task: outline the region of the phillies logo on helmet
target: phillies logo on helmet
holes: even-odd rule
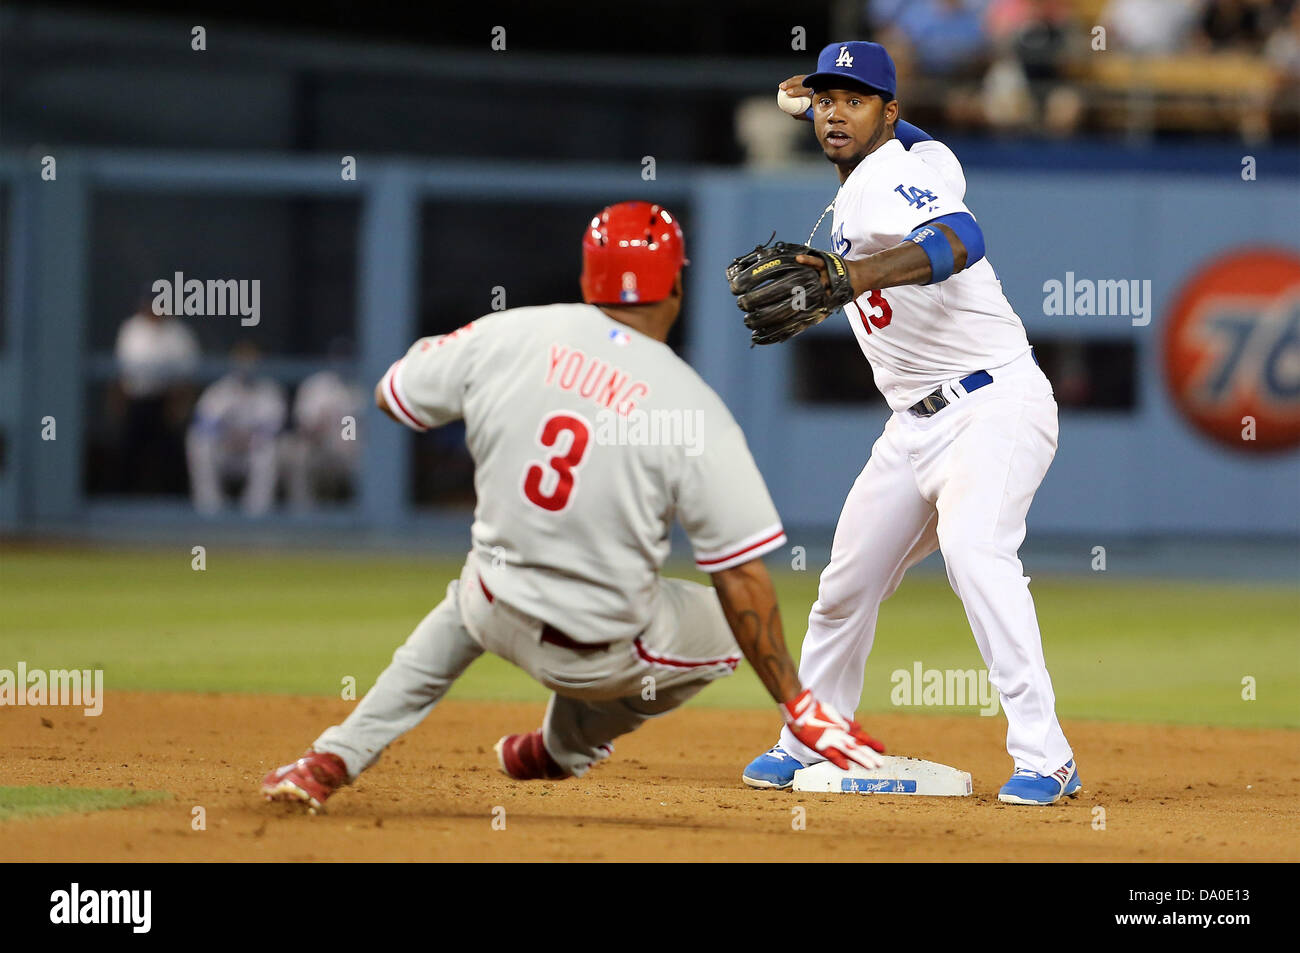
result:
[[[639,296],[637,290],[637,282],[636,273],[629,271],[625,271],[621,277],[621,282],[620,301],[625,302],[635,302],[639,300]]]
[[[659,205],[641,201],[629,201],[607,207],[591,220],[583,239],[583,268],[581,281],[584,302],[595,304],[648,304],[664,300],[672,294],[679,273],[685,263],[683,233],[673,215]]]
[[[1167,385],[1175,406],[1199,434],[1239,452],[1284,451],[1300,445],[1300,255],[1285,249],[1255,248],[1226,253],[1202,267],[1177,295],[1164,329],[1164,366]]]

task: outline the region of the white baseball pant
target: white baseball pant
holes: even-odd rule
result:
[[[805,686],[841,712],[855,711],[861,700],[865,665],[873,643],[880,604],[895,591],[907,570],[938,548],[942,551],[950,584],[963,604],[977,644],[1008,719],[1007,748],[1017,767],[1048,775],[1073,757],[1055,713],[1054,693],[1045,662],[1034,605],[1018,554],[1029,506],[1055,454],[1058,436],[1057,409],[1050,384],[1028,351],[1024,356],[990,372],[993,382],[967,394],[954,382],[943,385],[951,403],[927,419],[905,410],[892,415],[846,499],[835,533],[830,563],[823,572],[802,650],[800,676]],[[823,760],[784,729],[779,744],[804,763]]]

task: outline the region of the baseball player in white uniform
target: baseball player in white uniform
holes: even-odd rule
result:
[[[299,386],[294,399],[292,417],[295,430],[283,437],[281,454],[290,505],[299,511],[314,508],[322,488],[352,487],[360,461],[360,444],[355,438],[355,421],[360,415],[362,396],[358,388],[350,384],[335,370],[327,368],[310,375]]]
[[[907,570],[938,548],[1008,719],[1007,747],[1016,767],[998,797],[1013,804],[1049,804],[1081,790],[1073,754],[1058,721],[1033,603],[1018,555],[1030,503],[1055,454],[1058,432],[1054,395],[987,258],[980,228],[964,204],[965,178],[953,152],[898,118],[894,66],[883,46],[846,41],[822,49],[816,72],[781,84],[786,93],[811,97],[810,116],[823,152],[838,169],[841,185],[833,205],[833,250],[844,259],[856,298],[845,309],[851,328],[893,413],[844,504],[801,652],[800,677],[839,711],[857,710],[880,604],[894,592]],[[785,731],[777,745],[745,768],[743,780],[754,788],[788,788],[798,767],[823,759]],[[799,260],[825,271],[822,260],[803,256]]]
[[[278,471],[278,442],[288,411],[282,387],[272,379],[255,375],[258,352],[251,344],[241,344],[232,351],[235,369],[202,391],[186,439],[186,453],[190,473],[192,498],[197,510],[206,515],[218,513],[226,502],[222,484],[227,480],[243,480],[241,506],[246,515],[264,515],[274,503]]]
[[[786,541],[781,524],[740,429],[716,394],[663,342],[680,309],[684,245],[679,224],[660,206],[630,201],[606,209],[590,223],[583,241],[583,303],[523,308],[487,315],[449,334],[421,339],[388,370],[376,389],[376,402],[393,418],[419,432],[464,418],[477,495],[471,552],[444,600],[424,618],[347,720],[321,733],[305,756],[266,775],[261,790],[268,799],[295,801],[315,811],[335,790],[373,765],[390,742],[419,723],[471,662],[486,650],[511,661],[553,692],[540,730],[503,737],[496,744],[499,767],[520,781],[580,776],[611,755],[615,738],[680,705],[747,657],[781,708],[795,738],[819,759],[878,767],[880,745],[801,688],[785,646],[773,587],[760,557]],[[677,517],[691,540],[697,567],[711,574],[715,588],[659,576]],[[689,415],[695,420],[690,438],[672,423]]]

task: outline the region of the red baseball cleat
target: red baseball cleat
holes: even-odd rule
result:
[[[295,762],[278,768],[267,775],[262,781],[261,792],[268,801],[298,802],[306,805],[310,813],[316,814],[332,793],[348,781],[347,769],[341,758],[333,753],[309,751]]]
[[[558,780],[572,776],[556,763],[544,746],[541,732],[536,730],[526,734],[515,734],[502,737],[494,746],[501,770],[511,778],[519,781],[534,780]]]

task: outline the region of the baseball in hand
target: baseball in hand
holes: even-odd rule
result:
[[[806,96],[795,97],[790,95],[783,89],[778,88],[777,103],[780,108],[789,115],[797,117],[803,115],[812,105],[811,98]]]

